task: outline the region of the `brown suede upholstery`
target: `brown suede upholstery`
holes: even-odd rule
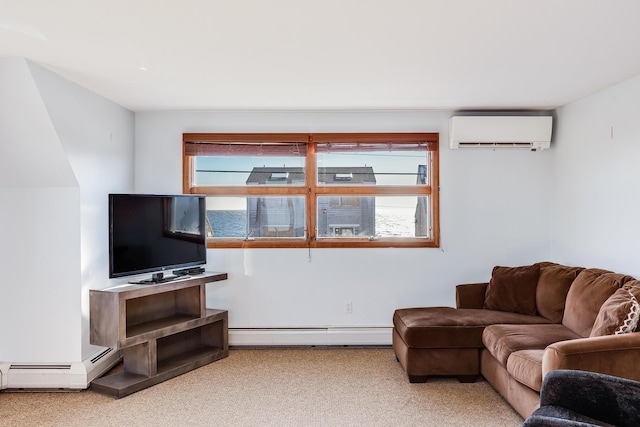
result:
[[[535,264],[530,266],[512,267],[497,266],[493,268],[492,276],[486,291],[484,308],[494,310],[531,315],[536,315],[536,291],[540,270],[540,266]]]
[[[634,280],[636,279],[628,281],[623,285],[623,287],[631,292],[640,303],[640,280]]]
[[[486,327],[482,337],[485,348],[502,364],[506,366],[507,360],[511,354],[516,351],[528,349],[545,349],[548,345],[561,341],[582,338],[562,325],[555,324],[541,325],[515,325],[495,324]]]
[[[448,307],[431,307],[427,308],[409,308],[396,310],[393,317],[394,328],[409,347],[416,348],[483,348],[482,335],[485,326],[496,324],[521,324],[550,323],[547,319],[537,316],[531,316],[492,310],[478,309],[456,309]]]
[[[462,284],[456,286],[456,308],[481,309],[484,307],[484,302],[486,290],[488,283],[475,283],[473,284]]]
[[[548,346],[543,357],[543,375],[551,370],[562,369],[572,369],[592,371],[640,381],[640,333],[635,332],[619,335],[612,335],[579,339],[555,343]]]
[[[513,352],[509,357],[506,365],[507,371],[515,380],[528,387],[538,392],[540,391],[542,382],[542,360],[545,349],[535,349],[533,350],[521,350]]]
[[[567,294],[571,285],[576,278],[579,272],[583,270],[581,267],[571,267],[547,262],[545,263],[539,263],[540,267],[540,272],[536,292],[536,303],[538,314],[548,319],[554,323],[561,323],[563,317],[566,299]]]
[[[540,323],[549,324],[548,320],[542,317],[482,309],[456,309],[449,307],[430,307],[426,308],[408,308],[396,310],[393,317],[394,328],[393,335],[393,346],[396,356],[407,373],[411,382],[423,382],[430,376],[453,375],[468,381],[479,374],[479,353],[483,347],[482,334],[485,326],[497,323],[512,324],[531,324]],[[485,284],[479,284],[480,288]]]
[[[508,282],[524,271],[524,280],[530,279],[532,266],[520,268],[498,268],[499,273],[491,283],[459,284],[456,288],[456,309],[448,307],[405,308],[396,310],[393,317],[393,348],[398,359],[412,382],[422,382],[433,375],[452,375],[468,381],[480,373],[507,400],[520,415],[526,418],[539,406],[539,391],[546,372],[558,369],[572,369],[592,371],[640,381],[640,333],[636,332],[589,337],[602,306],[618,289],[623,288],[640,300],[640,281],[629,276],[600,269],[586,269],[547,262],[533,264],[539,270],[535,289],[529,284],[520,288],[517,282]],[[497,302],[498,306],[512,311],[486,309],[488,296],[497,297],[500,292],[490,295],[491,284],[500,284],[492,290],[504,291],[506,282],[505,304]],[[614,300],[609,300],[613,314],[606,313],[611,308],[605,307],[600,315],[605,320],[619,312]],[[536,315],[522,314],[517,311],[531,311],[530,298],[533,289]],[[631,328],[616,328],[616,332],[626,332]],[[596,327],[606,334],[612,329]]]
[[[589,336],[601,306],[616,290],[624,285],[624,283],[634,279],[626,275],[613,273],[606,270],[596,269],[587,269],[580,272],[571,287],[567,295],[567,299],[562,324],[582,337],[587,337]]]
[[[506,367],[502,365],[487,351],[483,350],[481,353],[481,363],[480,367],[482,375],[492,386],[523,418],[527,418],[533,411],[539,407],[539,392],[525,385],[518,381],[507,371]]]
[[[640,307],[634,295],[628,289],[620,288],[613,293],[602,305],[597,316],[590,334],[590,337],[625,333],[634,331],[637,325],[640,312]]]
[[[406,372],[410,382],[425,382],[428,376],[457,376],[462,379],[474,378],[479,375],[479,348],[455,348],[451,349],[441,348],[414,348],[407,346],[397,332],[393,330],[393,346],[398,360]]]

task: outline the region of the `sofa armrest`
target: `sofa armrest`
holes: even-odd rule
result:
[[[484,306],[485,294],[488,283],[474,283],[472,284],[461,284],[456,286],[456,308],[473,309],[482,309]]]
[[[585,338],[558,342],[548,346],[544,353],[542,363],[542,371],[543,377],[552,370],[567,369],[596,372],[634,380],[640,381],[640,333],[633,333]]]
[[[583,425],[591,419],[619,426],[635,426],[640,425],[640,412],[636,409],[640,403],[640,382],[633,381],[613,376],[590,372],[571,370],[557,370],[549,373],[544,379],[541,390],[540,399],[540,408],[522,425],[529,427],[538,426],[565,425],[563,426]]]

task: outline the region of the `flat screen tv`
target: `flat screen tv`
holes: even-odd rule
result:
[[[203,265],[206,261],[205,197],[194,195],[109,194],[109,277],[113,278],[153,272],[152,282],[162,279],[164,270],[183,269]]]

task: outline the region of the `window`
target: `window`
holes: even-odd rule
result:
[[[209,247],[437,247],[439,243],[438,190],[438,133],[322,133],[318,134],[183,134],[183,189],[185,193],[207,194],[207,234]]]

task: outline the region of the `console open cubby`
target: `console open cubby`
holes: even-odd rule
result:
[[[126,325],[125,336],[129,338],[169,326],[200,318],[201,315],[199,287],[190,287],[125,300]]]
[[[206,308],[206,283],[227,279],[226,273],[206,273],[198,276],[183,278],[175,281],[151,285],[134,284],[90,291],[90,340],[92,344],[120,349],[123,357],[123,371],[106,375],[91,382],[90,389],[119,398],[227,356],[228,352],[228,311]]]

